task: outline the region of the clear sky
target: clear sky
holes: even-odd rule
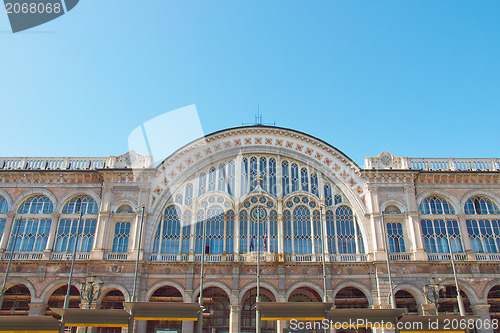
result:
[[[72,11],[53,21],[25,32],[12,34],[6,13],[0,13],[0,106],[2,123],[0,156],[100,156],[119,155],[127,151],[127,138],[133,129],[152,118],[174,109],[195,104],[205,133],[253,122],[258,102],[265,121],[309,133],[340,149],[362,167],[364,156],[375,156],[385,150],[399,156],[422,157],[500,157],[500,1],[438,1],[353,1],[203,0],[199,1],[179,0],[82,0]]]

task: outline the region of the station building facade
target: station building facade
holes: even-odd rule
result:
[[[261,254],[261,300],[269,302],[323,301],[323,253],[326,261],[326,298],[338,308],[389,308],[390,292],[387,258],[390,263],[393,289],[398,307],[406,307],[414,316],[458,313],[450,251],[456,262],[458,281],[467,312],[483,319],[500,318],[500,159],[430,159],[398,157],[385,152],[375,157],[366,157],[363,169],[336,148],[310,135],[289,129],[263,126],[251,126],[222,130],[195,141],[178,150],[156,167],[149,158],[130,152],[124,155],[101,158],[0,158],[0,279],[2,283],[9,258],[13,258],[0,315],[54,315],[49,308],[62,307],[75,243],[77,248],[70,307],[123,308],[122,301],[131,301],[136,259],[139,255],[137,301],[197,302],[200,291],[200,263],[203,251],[202,236],[205,231],[205,274],[203,295],[207,309],[204,326],[207,332],[252,332],[255,326],[256,267],[257,251]],[[191,333],[197,324],[185,321],[159,322],[138,322],[139,332],[152,332],[159,327],[172,327]],[[265,322],[262,331],[272,332],[286,326],[287,322]],[[99,284],[98,292],[93,300],[84,287],[90,283]],[[139,245],[142,208],[144,208],[142,240]],[[78,229],[80,211],[84,215]],[[493,332],[482,327],[481,332]]]

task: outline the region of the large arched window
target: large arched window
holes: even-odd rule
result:
[[[29,198],[23,202],[16,212],[19,214],[23,214],[22,219],[15,221],[11,234],[11,238],[9,242],[9,250],[11,250],[14,243],[14,239],[17,232],[18,235],[15,247],[15,251],[30,252],[40,252],[45,251],[52,221],[53,205],[48,197],[41,195],[37,195]]]
[[[224,213],[223,209],[219,206],[213,206],[208,209],[208,219],[206,225],[207,230],[206,233],[206,254],[222,254],[224,250]]]
[[[464,210],[467,215],[466,220],[467,229],[471,244],[472,250],[478,253],[496,253],[500,252],[500,214],[498,208],[490,199],[483,197],[476,196],[467,200]]]
[[[338,253],[345,254],[360,253],[364,253],[364,246],[362,237],[359,228],[358,224],[354,222],[354,217],[351,208],[345,206],[341,206],[336,209],[335,216],[336,224],[337,246]]]
[[[0,196],[0,242],[3,236],[6,222],[6,214],[8,210],[8,206],[7,202],[5,198]]]
[[[157,231],[155,235],[153,246],[153,253],[158,253],[175,254],[179,253],[180,247],[180,232],[181,228],[180,226],[181,210],[176,206],[172,205],[165,208],[164,216],[162,222],[158,226]]]
[[[451,204],[444,198],[433,196],[431,196],[424,199],[420,205],[419,209],[422,216],[421,222],[422,234],[423,237],[425,250],[429,253],[449,253],[448,237],[452,252],[463,252],[460,229],[458,221],[454,216],[450,216],[445,219],[442,215],[451,215],[455,214],[455,211]]]
[[[387,236],[389,243],[389,249],[390,253],[394,253],[405,252],[405,246],[403,232],[402,223],[398,222],[390,222],[386,224],[387,230]]]
[[[73,252],[75,243],[77,243],[77,252],[89,252],[92,250],[95,234],[97,221],[98,207],[94,199],[89,196],[78,196],[67,202],[63,208],[61,217],[59,221],[56,240],[54,246],[54,252]],[[80,212],[83,212],[82,220],[78,229],[79,217]]]
[[[446,200],[442,198],[434,196],[431,196],[424,199],[420,205],[419,209],[421,214],[432,215],[455,214],[455,211],[451,204]]]
[[[293,222],[294,244],[295,254],[312,254],[311,227],[311,223],[310,212],[308,208],[304,206],[297,206],[293,211]]]

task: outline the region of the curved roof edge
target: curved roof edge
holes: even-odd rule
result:
[[[203,137],[198,138],[184,145],[176,150],[160,162],[156,167],[160,166],[171,157],[174,156],[181,151],[192,144],[204,138],[208,138],[225,132],[230,132],[231,130],[254,129],[258,128],[267,129],[272,129],[288,131],[293,132],[297,134],[309,137],[329,147],[337,152],[345,158],[351,163],[355,166],[361,171],[363,169],[347,155],[342,151],[323,140],[318,138],[314,136],[301,131],[289,128],[276,126],[258,125],[250,125],[248,126],[238,126],[224,129],[213,132],[208,134]]]

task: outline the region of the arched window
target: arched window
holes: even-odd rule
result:
[[[476,196],[467,200],[464,208],[465,214],[470,215],[496,215],[500,214],[498,207],[490,200],[487,198]]]
[[[226,236],[225,243],[225,250],[226,254],[229,254],[234,252],[234,231],[235,215],[233,210],[229,210],[226,214],[226,227],[225,238]]]
[[[201,173],[199,177],[199,181],[198,196],[200,196],[206,193],[206,175],[205,173]]]
[[[15,251],[30,252],[43,252],[46,248],[47,242],[52,220],[53,205],[48,197],[42,195],[38,195],[29,198],[22,203],[17,212],[23,214],[23,218],[14,222],[9,243],[9,250],[12,249],[14,242],[15,234],[19,233],[16,241]]]
[[[274,158],[270,158],[269,161],[269,181],[270,193],[275,196],[277,195],[277,183],[276,178],[277,174],[276,165],[276,159]]]
[[[301,171],[301,187],[302,191],[309,191],[309,184],[308,171],[306,168],[302,168]]]
[[[191,224],[191,211],[187,209],[184,213],[184,217],[181,230],[181,236],[182,240],[181,249],[181,253],[185,254],[189,253],[190,240]]]
[[[241,163],[241,196],[245,195],[248,191],[248,159],[246,158],[242,158]]]
[[[258,174],[258,170],[257,157],[251,157],[250,160],[250,177],[249,182],[250,188],[250,192],[254,190],[256,185],[254,181]]]
[[[431,196],[424,199],[421,203],[419,209],[421,214],[432,215],[455,214],[455,211],[451,204],[446,200],[442,198],[434,196]]]
[[[208,209],[208,219],[206,225],[207,230],[206,233],[206,254],[222,254],[224,247],[224,212],[222,208],[218,206],[213,206]]]
[[[185,193],[185,199],[184,203],[186,206],[190,206],[192,204],[193,194],[193,185],[190,183],[189,182],[186,186]]]
[[[289,164],[288,161],[283,161],[282,164],[282,179],[283,197],[284,197],[290,193],[289,185],[290,183]]]
[[[364,246],[362,237],[359,228],[358,224],[354,222],[354,217],[351,208],[345,206],[341,206],[336,209],[335,215],[336,225],[337,247],[338,253],[345,254],[364,253]]]
[[[6,221],[6,214],[8,210],[8,206],[7,202],[5,198],[0,196],[0,241],[2,239],[5,227]]]
[[[264,190],[269,192],[268,189],[267,184],[268,186],[267,171],[267,158],[263,157],[261,157],[259,161],[260,176],[262,180],[262,184],[261,185]]]
[[[228,164],[228,193],[231,197],[232,196],[235,194],[235,182],[236,174],[235,163],[234,161],[230,161]]]
[[[248,215],[247,211],[244,210],[240,212],[240,247],[239,249],[240,253],[244,253],[248,252]]]
[[[211,167],[209,170],[209,179],[208,188],[208,192],[215,191],[216,187],[216,181],[217,183],[216,176],[216,171],[215,167]]]
[[[218,188],[218,192],[219,191],[223,192],[226,191],[226,171],[225,169],[226,167],[224,163],[221,163],[219,166]]]
[[[115,228],[113,241],[112,252],[127,252],[128,250],[128,244],[130,229],[130,222],[118,222],[115,224]]]
[[[63,215],[62,215],[58,225],[56,240],[54,246],[54,252],[64,253],[65,252],[73,252],[75,244],[77,244],[77,252],[89,252],[92,250],[97,222],[98,207],[94,199],[89,196],[77,196],[66,203],[62,211]],[[78,229],[79,217],[79,213],[83,212],[82,220]]]
[[[277,253],[278,251],[278,219],[277,212],[273,209],[270,213],[270,233],[267,241],[269,250],[269,252],[273,253]]]
[[[319,197],[318,179],[318,178],[317,174],[313,173],[311,175],[311,193],[316,196]]]
[[[162,221],[158,226],[154,241],[153,248],[153,253],[162,253],[175,254],[179,253],[180,239],[180,209],[176,206],[167,206],[164,213],[164,217]]]
[[[298,165],[294,163],[291,166],[291,176],[292,188],[291,192],[299,191],[299,172]]]
[[[386,224],[387,230],[387,235],[389,243],[389,249],[390,253],[394,253],[405,252],[405,246],[403,233],[402,224],[398,222],[396,223],[391,223],[391,222]]]
[[[315,253],[317,254],[321,254],[323,253],[322,242],[322,225],[320,217],[320,213],[318,210],[314,210],[316,211],[313,211],[313,219],[314,233],[314,237]]]
[[[325,204],[326,206],[331,207],[333,203],[332,196],[332,189],[330,184],[325,184],[324,186],[324,190]]]
[[[421,222],[425,250],[429,253],[449,253],[449,249],[447,235],[449,236],[451,247],[453,252],[463,252],[462,245],[458,223],[456,220],[446,220],[446,224],[444,219],[422,219]]]
[[[283,214],[283,219],[284,247],[284,253],[287,254],[291,254],[292,252],[292,235],[291,216],[290,211],[286,210],[285,210]]]
[[[335,223],[334,214],[332,210],[327,210],[326,213],[327,238],[328,250],[329,253],[332,254],[336,253],[336,242]]]
[[[342,203],[342,196],[340,194],[336,194],[334,197],[334,201],[335,205],[337,205],[341,203]]]
[[[308,254],[312,253],[311,228],[310,212],[308,208],[304,206],[297,206],[293,211],[293,224],[294,244],[295,254]]]
[[[467,229],[471,244],[472,250],[478,253],[496,253],[500,252],[500,214],[496,205],[492,201],[487,198],[476,196],[467,200],[464,209],[467,215],[466,220]],[[493,215],[492,218],[483,217],[478,219],[477,215]]]

